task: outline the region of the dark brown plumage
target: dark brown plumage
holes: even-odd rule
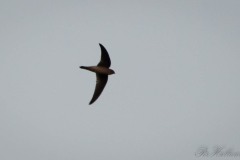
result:
[[[111,66],[111,61],[108,53],[104,46],[101,44],[99,44],[101,49],[101,59],[97,66],[87,66],[89,67],[84,66],[80,66],[81,69],[85,69],[96,73],[96,84],[94,93],[92,98],[89,104],[90,105],[96,101],[101,94],[106,85],[106,84],[108,80],[108,75],[115,74],[115,72],[111,69],[108,68]]]

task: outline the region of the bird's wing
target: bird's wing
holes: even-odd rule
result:
[[[111,64],[111,61],[108,53],[104,46],[101,44],[99,44],[101,49],[101,59],[99,63],[98,62],[98,66],[106,67],[109,68]]]
[[[108,80],[108,76],[107,75],[97,74],[96,75],[97,79],[94,93],[92,98],[89,104],[90,105],[96,101],[102,92]]]

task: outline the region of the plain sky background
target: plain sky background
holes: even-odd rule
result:
[[[158,0],[154,1],[132,0],[111,1],[85,0],[0,0],[0,140],[0,160],[161,160],[185,160],[202,159],[194,155],[200,146],[212,147],[218,145],[240,151],[240,115],[240,0]],[[102,43],[109,52],[112,62],[111,68],[115,70],[116,74],[109,77],[108,84],[99,99],[92,105],[88,105],[94,91],[96,78],[93,73],[79,69],[79,65],[94,65],[98,63],[100,58],[100,48],[98,43]],[[217,156],[210,159],[219,159]]]

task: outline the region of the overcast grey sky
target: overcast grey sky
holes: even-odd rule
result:
[[[240,129],[239,125],[240,119],[240,78],[239,74],[240,68],[240,0],[184,0],[132,1],[126,0],[116,1],[54,0],[50,1],[44,0],[0,0],[0,89],[0,160],[161,160],[188,160],[199,159],[195,154],[199,147],[204,146],[209,148],[218,145],[240,151]],[[102,43],[109,52],[112,62],[111,68],[115,70],[116,74],[109,77],[108,84],[99,99],[92,105],[88,105],[93,93],[96,79],[94,74],[80,69],[79,65],[94,65],[98,63],[100,58],[100,48],[98,43]],[[210,157],[214,160],[220,157]]]

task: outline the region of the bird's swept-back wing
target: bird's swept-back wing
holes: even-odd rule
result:
[[[108,76],[107,75],[97,74],[96,75],[97,79],[94,93],[92,98],[89,104],[90,104],[90,105],[96,101],[101,94],[108,80]]]
[[[111,61],[108,53],[104,46],[101,44],[99,44],[101,49],[101,59],[99,63],[98,62],[98,66],[100,66],[109,68],[111,65]]]

